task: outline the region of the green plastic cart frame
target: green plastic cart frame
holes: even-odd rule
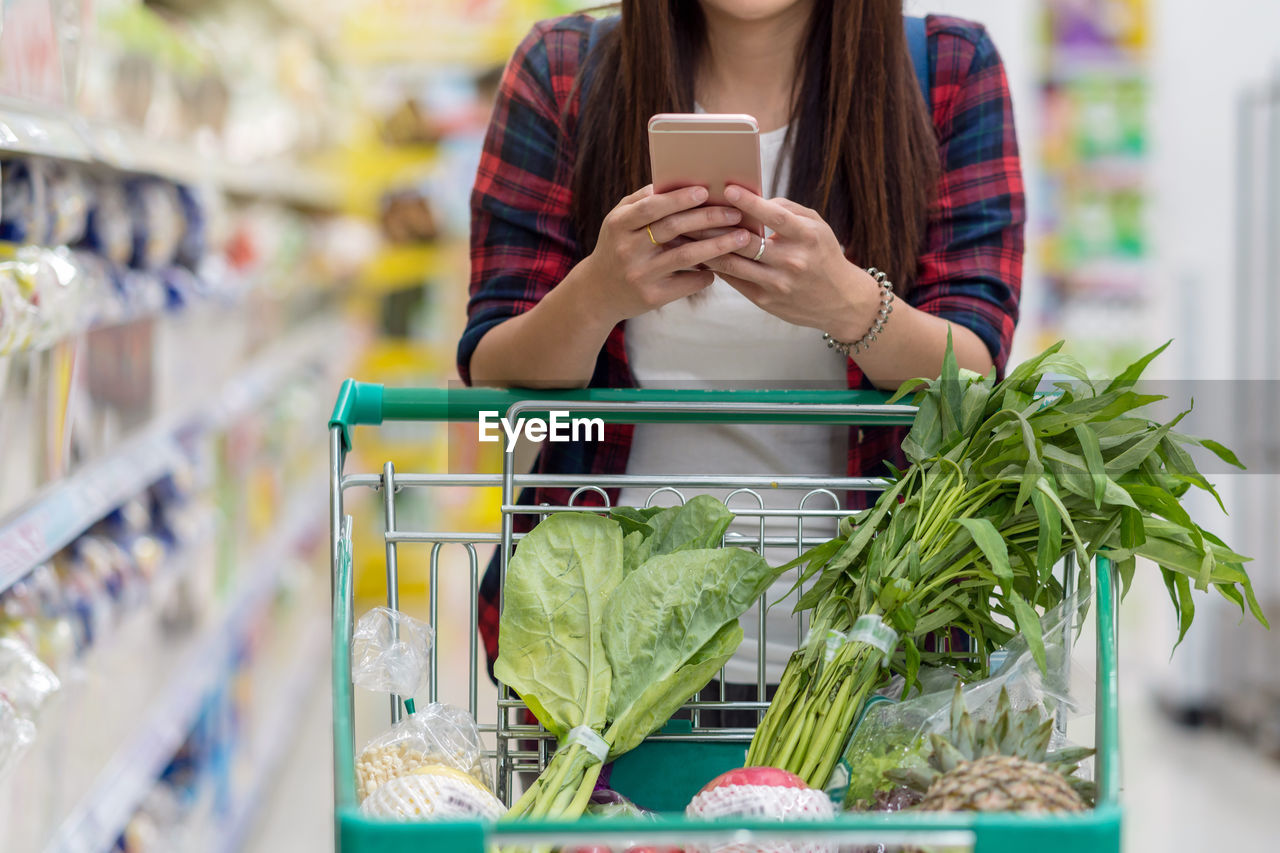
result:
[[[431,619],[437,618],[438,552],[445,545],[464,545],[470,556],[471,592],[478,586],[477,542],[499,543],[505,560],[518,536],[513,533],[513,515],[532,509],[516,506],[517,488],[578,485],[576,494],[624,485],[643,485],[674,493],[673,478],[515,474],[511,448],[505,448],[503,474],[398,474],[388,461],[380,474],[348,474],[343,470],[355,427],[394,421],[476,422],[481,411],[493,411],[511,418],[547,417],[553,411],[615,423],[839,423],[865,425],[910,424],[914,408],[887,404],[882,393],[856,391],[700,391],[588,390],[560,392],[477,389],[399,389],[348,380],[342,386],[330,423],[333,598],[333,692],[336,849],[340,853],[390,853],[402,851],[452,851],[482,853],[496,846],[582,847],[588,845],[686,845],[747,844],[809,840],[839,846],[865,844],[998,853],[1077,853],[1120,850],[1117,635],[1114,567],[1098,556],[1094,571],[1097,622],[1095,727],[1097,806],[1089,812],[1066,816],[965,813],[847,814],[823,823],[696,822],[674,813],[643,821],[584,819],[572,822],[397,822],[364,817],[357,807],[351,645],[355,618],[349,520],[344,513],[346,491],[365,487],[380,492],[383,504],[388,606],[398,607],[398,547],[408,543],[431,544]],[[502,532],[485,534],[409,532],[397,526],[395,494],[401,489],[451,485],[502,488]],[[507,725],[519,699],[502,689],[497,724],[481,730],[497,736],[498,794],[509,801],[513,766],[528,769],[547,758],[547,734],[529,726]],[[784,487],[807,488],[836,497],[828,490],[875,489],[881,482],[870,477],[823,480],[767,478],[698,478],[678,480],[688,488],[739,486],[746,493]],[[668,749],[650,761],[670,760],[673,748],[694,764],[713,754],[715,735],[660,734],[652,738]],[[473,604],[469,643],[470,711],[476,714],[476,610]],[[537,753],[520,753],[508,744],[528,737],[540,738]],[[435,699],[437,650],[432,649],[430,696]],[[761,523],[759,545],[765,544],[764,516],[770,514],[760,502]],[[391,697],[391,719],[399,719],[400,701]],[[550,512],[584,507],[540,507],[531,511]],[[719,703],[689,703],[694,713]],[[644,768],[661,779],[662,766]],[[736,703],[759,711],[764,703]],[[806,545],[802,524],[797,549]],[[838,515],[838,508],[815,514]]]

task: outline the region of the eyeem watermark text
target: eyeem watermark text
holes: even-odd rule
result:
[[[548,418],[517,418],[514,423],[506,417],[499,417],[498,410],[480,411],[478,422],[480,442],[499,442],[505,433],[507,447],[512,448],[521,434],[531,442],[549,441],[553,442],[604,441],[604,421],[600,418],[574,418],[564,411],[551,411]]]

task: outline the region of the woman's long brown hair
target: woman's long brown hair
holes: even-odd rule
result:
[[[906,47],[900,0],[815,0],[805,44],[799,54],[793,115],[787,132],[792,155],[788,197],[821,213],[856,264],[884,269],[901,294],[911,287],[922,247],[928,210],[939,172],[937,142]],[[622,0],[620,23],[598,41],[587,66],[596,69],[584,93],[577,124],[577,151],[573,179],[573,213],[583,253],[593,250],[603,218],[623,197],[650,182],[646,122],[657,112],[693,112],[695,72],[707,29],[697,0]]]

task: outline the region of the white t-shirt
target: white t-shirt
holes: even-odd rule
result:
[[[826,346],[818,330],[793,325],[761,310],[719,276],[696,297],[683,299],[627,321],[625,341],[631,370],[640,388],[847,388],[845,357]],[[774,476],[801,475],[844,476],[847,463],[847,427],[826,425],[644,424],[636,426],[627,468],[628,474]],[[797,619],[791,613],[794,598],[767,611],[767,678],[775,683],[797,643]],[[746,639],[725,670],[729,681],[756,682],[759,612],[754,608],[741,619]],[[785,197],[789,159],[782,150],[786,128],[761,134],[762,176],[767,193],[780,169],[777,194]],[[777,490],[762,493],[768,508],[795,508],[805,493]],[[784,518],[767,522],[766,535],[796,536],[796,520]],[[625,489],[620,504],[644,506],[651,489]],[[731,530],[758,537],[759,517],[738,518]],[[807,520],[804,536],[834,535],[835,525]],[[793,573],[777,582],[766,598],[771,604],[793,586]],[[794,558],[795,548],[766,550],[770,563],[776,565]],[[751,496],[738,496],[729,509],[755,508]],[[809,508],[832,508],[829,501],[814,500]],[[669,496],[658,495],[655,503],[670,503]],[[723,501],[729,493],[711,491]],[[687,499],[696,491],[682,490]]]

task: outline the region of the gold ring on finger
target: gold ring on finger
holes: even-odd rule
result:
[[[646,225],[646,230],[651,241],[655,246],[661,244],[656,239],[653,234],[650,225]]]

